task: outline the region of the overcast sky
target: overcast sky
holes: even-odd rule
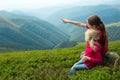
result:
[[[34,9],[46,7],[55,6],[70,5],[74,5],[72,4],[82,6],[87,5],[91,5],[106,4],[111,4],[117,2],[115,3],[120,3],[120,0],[0,0],[0,10],[16,10],[16,9],[20,10],[25,9]]]

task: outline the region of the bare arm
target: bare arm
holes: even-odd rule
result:
[[[63,19],[61,20],[65,23],[70,23],[81,27],[85,27],[86,29],[86,24],[85,24],[81,22],[73,21],[67,19]]]

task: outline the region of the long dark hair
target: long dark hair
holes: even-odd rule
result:
[[[101,46],[104,47],[105,47],[105,43],[107,38],[107,32],[104,24],[101,20],[99,16],[95,15],[88,17],[88,19],[87,19],[89,24],[92,26],[95,25],[98,30],[99,28],[102,32],[102,42]]]

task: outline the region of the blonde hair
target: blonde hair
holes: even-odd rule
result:
[[[95,51],[96,50],[96,46],[95,48],[94,44],[100,37],[99,38],[99,34],[96,30],[92,29],[88,29],[85,33],[85,38],[86,42],[88,42],[93,50]]]

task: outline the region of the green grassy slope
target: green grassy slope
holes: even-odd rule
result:
[[[108,33],[109,39],[111,41],[120,40],[120,35],[118,35],[120,32],[120,22],[115,22],[117,23],[114,23],[106,25]]]
[[[68,35],[67,35],[62,31],[57,28],[53,25],[47,22],[42,20],[26,19],[17,18],[17,19],[10,18],[8,17],[0,16],[0,45],[1,48],[6,48],[10,49],[10,48],[14,50],[23,50],[44,49],[50,49],[54,48],[54,46],[60,43],[69,39]]]
[[[80,45],[72,48],[68,48],[49,50],[37,50],[29,51],[15,52],[3,54],[0,54],[0,80],[119,80],[120,78],[120,67],[115,67],[117,68],[112,67],[112,68],[105,66],[98,66],[90,70],[84,70],[78,71],[77,70],[76,75],[72,76],[68,76],[68,73],[71,67],[75,62],[79,60],[80,54],[81,52],[85,50],[85,45]],[[117,42],[110,42],[109,45],[109,51],[115,51],[119,53],[120,56],[120,41],[115,41]]]

